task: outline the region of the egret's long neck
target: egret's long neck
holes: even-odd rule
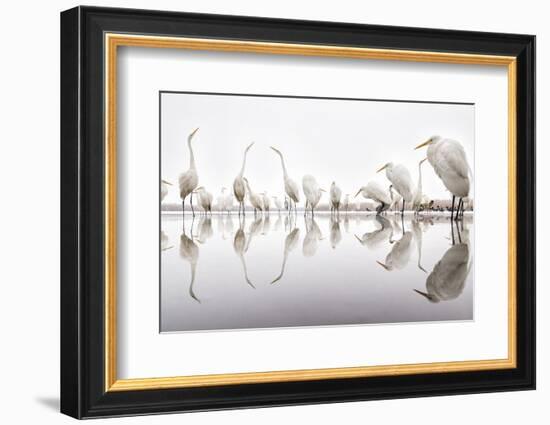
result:
[[[196,169],[196,167],[194,155],[193,150],[191,144],[192,139],[190,137],[188,140],[188,146],[190,154],[190,166],[189,164],[190,169]]]
[[[279,155],[280,157],[283,170],[283,172],[285,179],[288,178],[287,172],[284,160],[282,154],[279,153]]]
[[[241,179],[244,174],[246,163],[247,154],[248,150],[245,150],[243,157],[242,168],[241,166],[240,175]]]

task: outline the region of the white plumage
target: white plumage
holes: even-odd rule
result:
[[[366,185],[361,187],[355,196],[356,198],[360,193],[365,199],[370,199],[380,204],[377,209],[377,214],[379,214],[383,211],[389,208],[392,204],[391,194],[375,181],[370,181]]]
[[[331,210],[339,213],[340,206],[342,193],[341,189],[337,186],[335,182],[333,181],[330,188],[330,194]]]
[[[385,169],[387,179],[391,182],[393,187],[403,198],[402,211],[403,213],[405,202],[410,202],[413,200],[414,188],[410,173],[404,165],[400,164],[394,164],[391,161],[379,169],[377,173]]]
[[[295,204],[299,202],[300,200],[299,187],[297,183],[289,177],[287,171],[282,153],[274,147],[271,147],[272,150],[278,154],[280,158],[283,171],[284,184],[285,192],[294,203],[294,208],[296,208]]]
[[[244,201],[246,193],[245,183],[243,179],[246,163],[247,154],[250,149],[254,144],[254,142],[246,147],[243,155],[243,159],[241,169],[239,173],[235,179],[233,183],[233,190],[235,198],[239,204],[239,216],[242,211],[244,215]]]
[[[194,191],[198,193],[199,199],[199,203],[203,209],[205,213],[210,212],[211,214],[212,207],[213,195],[209,192],[203,187],[201,186]]]
[[[417,146],[415,150],[428,145],[427,158],[435,172],[442,181],[447,190],[453,195],[453,208],[454,206],[454,197],[465,198],[469,196],[470,188],[470,180],[471,170],[467,161],[466,154],[462,145],[457,141],[450,139],[445,139],[439,136],[433,136],[425,142]],[[460,202],[458,207],[460,210]]]
[[[171,183],[164,180],[161,180],[161,202],[164,200],[167,195],[169,190],[169,186],[173,185]]]
[[[305,175],[302,180],[302,186],[303,190],[306,200],[306,209],[311,209],[312,215],[314,212],[314,210],[321,198],[323,190],[319,186],[315,178],[311,175]]]
[[[245,177],[244,181],[248,190],[249,200],[254,209],[255,213],[259,210],[261,212],[264,210],[263,197],[261,194],[256,193],[252,190],[248,181]]]
[[[180,196],[182,200],[183,206],[183,212],[185,212],[185,200],[187,196],[191,194],[195,190],[198,185],[199,180],[196,168],[194,153],[191,144],[194,136],[199,129],[197,127],[193,132],[189,134],[187,142],[190,156],[189,169],[185,172],[180,175],[178,180],[180,192]],[[192,197],[191,199],[191,208],[192,206]],[[194,216],[194,210],[193,213]]]

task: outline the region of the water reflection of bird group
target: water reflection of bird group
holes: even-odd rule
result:
[[[425,217],[408,219],[379,216],[346,216],[341,218],[331,215],[328,221],[328,229],[330,247],[335,250],[343,240],[342,223],[345,230],[349,228],[349,219],[355,219],[358,226],[363,220],[375,223],[377,228],[362,235],[352,233],[352,237],[360,244],[370,250],[378,250],[387,245],[389,250],[385,258],[376,261],[386,272],[398,272],[404,270],[410,262],[415,245],[417,252],[417,268],[428,275],[425,281],[425,290],[413,289],[432,303],[457,299],[464,289],[471,266],[469,232],[468,225],[463,221],[456,221],[446,217]],[[249,276],[247,264],[247,254],[254,240],[273,231],[278,233],[284,224],[285,234],[281,264],[279,273],[271,280],[269,284],[280,284],[284,279],[289,257],[299,244],[301,232],[295,215],[279,214],[273,224],[269,216],[258,216],[247,224],[246,216],[238,217],[238,227],[235,231],[234,217],[230,215],[218,215],[216,219],[218,231],[222,239],[231,241],[242,268],[244,280],[251,289],[256,289],[257,285],[253,283]],[[185,220],[179,243],[179,256],[190,265],[189,296],[199,303],[201,302],[195,291],[195,282],[200,246],[206,244],[213,235],[212,217],[202,216],[196,220],[192,218],[188,228]],[[450,246],[429,272],[422,264],[422,243],[424,235],[435,223],[445,223],[450,226],[448,241]],[[302,242],[302,255],[307,258],[315,256],[322,242],[325,238],[314,215],[303,216],[303,225],[305,232]],[[162,252],[168,251],[172,246],[166,233],[161,231],[160,239]]]

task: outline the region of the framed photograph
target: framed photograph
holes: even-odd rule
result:
[[[61,179],[62,201],[61,357],[61,412],[82,418],[533,389],[535,384],[535,36],[88,7],[78,7],[61,13]]]

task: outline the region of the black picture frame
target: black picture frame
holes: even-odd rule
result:
[[[77,7],[61,13],[61,403],[61,412],[76,418],[83,418],[321,403],[535,389],[535,41],[531,35],[474,32],[229,16],[142,10],[89,7]],[[288,43],[298,43],[441,52],[516,56],[517,62],[517,367],[512,369],[288,382],[132,391],[105,392],[104,295],[104,177],[105,173],[104,154],[104,32],[132,33]]]

